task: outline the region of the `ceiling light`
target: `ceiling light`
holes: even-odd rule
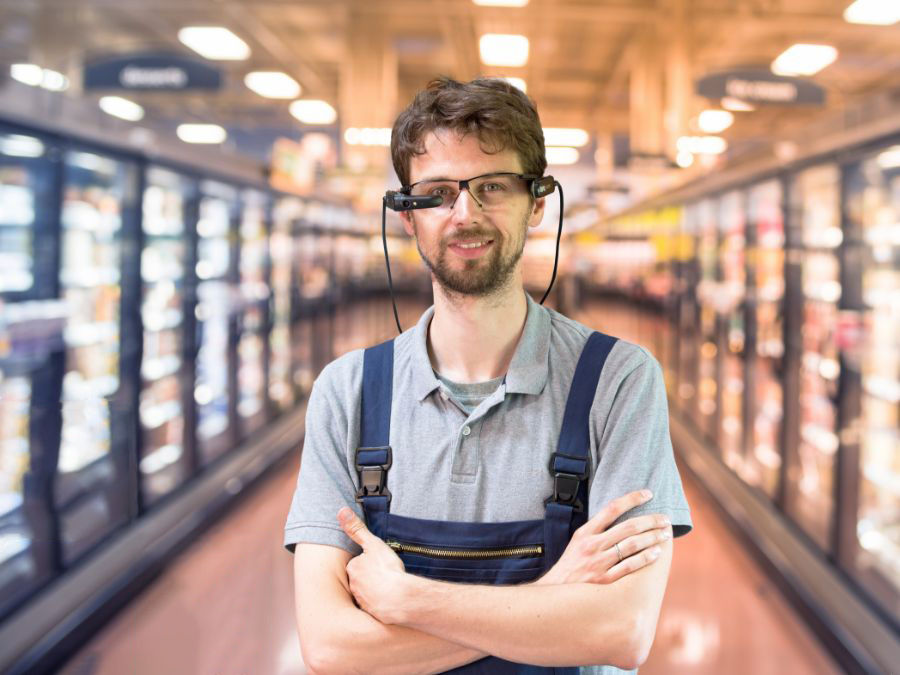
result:
[[[180,124],[177,129],[177,136],[183,141],[187,143],[210,144],[215,144],[224,142],[227,137],[227,133],[225,129],[219,125],[209,124]]]
[[[880,153],[877,157],[876,161],[880,168],[886,170],[900,168],[900,145],[895,145]]]
[[[564,146],[581,147],[587,144],[589,140],[588,132],[582,129],[574,128],[544,128],[543,132],[545,144],[549,146]]]
[[[727,143],[723,138],[716,136],[684,136],[677,139],[676,146],[678,152],[689,152],[696,155],[714,155],[723,153],[727,148]]]
[[[526,82],[523,78],[515,77],[504,77],[503,79],[513,86],[519,89],[523,92],[527,92],[527,86]]]
[[[805,44],[799,43],[791,46],[776,58],[771,65],[772,72],[778,75],[787,76],[810,76],[820,71],[835,61],[838,55],[837,49],[829,45]]]
[[[274,71],[257,71],[246,74],[244,81],[246,86],[259,95],[267,98],[278,99],[295,99],[301,94],[301,88],[297,81],[285,73]]]
[[[182,28],[178,34],[178,39],[184,44],[207,59],[216,60],[247,60],[250,56],[250,48],[243,40],[226,28],[215,26],[195,26]]]
[[[528,4],[529,0],[473,0],[474,4],[481,6],[508,7],[523,7]]]
[[[694,160],[694,156],[691,152],[685,151],[681,151],[677,153],[675,161],[677,165],[681,168],[688,168],[693,164]]]
[[[883,0],[857,0],[845,9],[843,16],[846,21],[852,23],[874,25],[891,25],[900,21],[900,3]]]
[[[38,86],[53,91],[63,91],[67,89],[69,85],[69,79],[59,72],[43,68],[37,65],[20,63],[21,64],[13,64],[10,68],[10,76],[18,82],[31,86]]]
[[[392,128],[360,128],[349,127],[344,134],[344,140],[350,145],[377,146],[390,147]]]
[[[578,162],[580,155],[577,149],[572,147],[546,147],[546,158],[549,165],[570,165]]]
[[[331,124],[336,120],[337,114],[334,108],[326,102],[321,100],[297,100],[292,103],[289,109],[291,114],[302,123],[313,125],[324,125]]]
[[[99,101],[99,106],[103,111],[112,116],[129,121],[136,122],[143,118],[145,113],[143,108],[139,105],[130,100],[116,96],[104,96]]]
[[[700,130],[705,133],[712,134],[720,133],[731,126],[734,120],[733,114],[724,110],[709,109],[701,112],[698,118],[698,125]]]
[[[723,108],[730,111],[739,112],[747,112],[755,110],[755,106],[741,99],[733,97],[723,97],[720,102]]]
[[[43,69],[43,76],[41,84],[41,87],[51,91],[63,91],[69,88],[69,79],[60,73],[49,69]]]
[[[516,67],[523,66],[528,62],[529,43],[528,39],[521,35],[497,34],[485,34],[480,38],[479,45],[481,61],[486,65]]]
[[[31,158],[39,157],[44,154],[44,145],[39,139],[28,136],[14,134],[0,136],[0,155]]]

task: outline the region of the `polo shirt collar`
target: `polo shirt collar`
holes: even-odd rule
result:
[[[529,394],[536,395],[542,392],[548,378],[548,370],[551,324],[549,311],[537,303],[526,292],[527,310],[525,325],[505,379],[506,393]],[[427,342],[428,328],[434,314],[434,306],[425,311],[412,331],[412,347],[410,354],[413,377],[414,395],[419,402],[440,387],[440,382],[435,375],[428,355]]]

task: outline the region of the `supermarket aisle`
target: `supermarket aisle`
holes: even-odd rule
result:
[[[159,673],[288,675],[303,672],[292,614],[291,556],[281,548],[282,526],[296,477],[297,458],[288,462],[172,565],[171,569],[80,652],[61,672],[65,675],[147,675]],[[696,530],[677,543],[674,564],[654,649],[641,674],[767,673],[822,674],[838,672],[813,637],[746,553],[696,485],[685,481]]]

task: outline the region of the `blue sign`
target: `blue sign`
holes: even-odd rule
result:
[[[791,105],[792,104],[807,104],[822,105],[825,100],[825,90],[814,82],[800,78],[780,76],[768,70],[761,69],[742,69],[717,73],[706,76],[697,81],[696,90],[699,95],[714,99],[733,97],[750,103]]]
[[[219,69],[206,63],[176,54],[138,54],[102,59],[87,64],[84,69],[83,89],[118,89],[141,91],[219,90],[222,85],[222,73]]]

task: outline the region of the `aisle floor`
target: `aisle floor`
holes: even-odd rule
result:
[[[294,625],[292,606],[292,557],[281,546],[283,522],[296,480],[298,458],[289,460],[182,555],[145,593],[136,599],[60,671],[65,675],[233,674],[290,675],[304,672]],[[819,675],[839,672],[772,583],[743,549],[702,491],[686,479],[685,484],[695,523],[694,533],[676,541],[673,568],[653,650],[641,673],[645,675],[681,673],[719,673],[764,675],[784,672]]]

